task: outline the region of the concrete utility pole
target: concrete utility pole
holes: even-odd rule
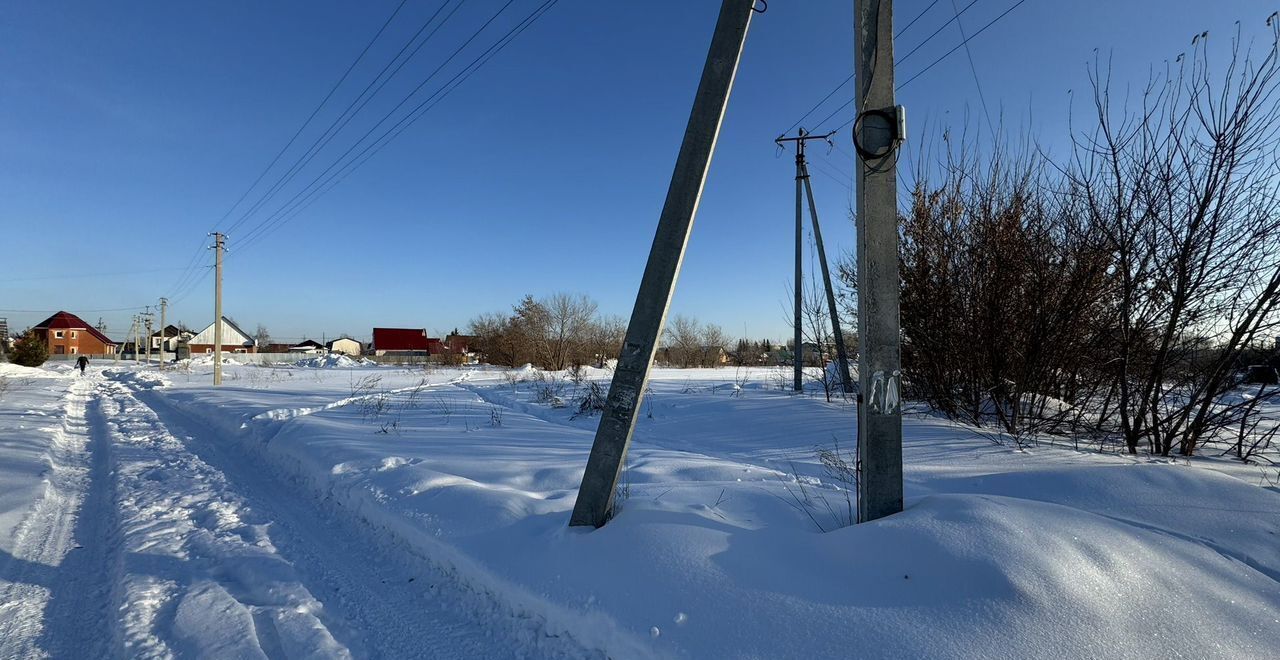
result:
[[[152,352],[153,316],[149,309],[148,305],[145,314],[146,355],[146,361],[150,366],[151,362]]]
[[[129,331],[129,335],[132,340],[133,345],[133,356],[136,364],[139,362],[139,351],[138,334],[139,318],[136,313],[132,318],[131,326]]]
[[[852,380],[848,367],[848,356],[845,346],[824,246],[805,155],[805,143],[810,140],[821,140],[830,144],[833,133],[822,135],[813,135],[800,128],[796,137],[789,138],[781,136],[774,141],[780,146],[787,142],[794,142],[796,146],[796,214],[797,218],[796,239],[796,276],[795,307],[796,341],[799,346],[801,321],[802,289],[800,284],[801,270],[801,182],[807,197],[827,303],[837,352],[837,366],[844,393],[853,392]],[[795,363],[796,391],[801,390],[801,356],[797,351]]]
[[[857,156],[857,268],[860,336],[858,442],[860,464],[859,493],[859,522],[868,522],[903,510],[900,360],[899,289],[896,177],[897,150],[905,135],[903,112],[894,102],[894,59],[892,43],[892,0],[855,0],[856,116],[852,133]]]
[[[793,334],[793,389],[797,392],[803,391],[803,358],[802,315],[803,295],[802,291],[803,281],[802,254],[803,233],[802,210],[802,182],[799,172],[799,161],[797,161],[797,175],[795,180],[796,192],[795,206],[794,269]],[[797,154],[802,153],[804,141],[800,139],[797,143]]]
[[[755,0],[723,0],[707,57],[629,324],[569,525],[601,527],[611,518],[616,486],[622,470],[654,356],[676,282],[744,44]]]
[[[223,265],[223,256],[225,249],[225,235],[217,232],[212,234],[216,240],[213,248],[215,252],[215,281],[214,332],[214,361],[213,382],[215,386],[221,385],[222,381],[222,291]]]
[[[160,348],[160,369],[165,370],[166,354],[165,346],[167,339],[165,332],[166,324],[166,317],[167,299],[163,297],[159,298],[160,308],[160,331],[161,335]]]

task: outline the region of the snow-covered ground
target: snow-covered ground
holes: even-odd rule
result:
[[[617,518],[599,531],[566,527],[598,418],[577,409],[594,382],[607,387],[608,373],[591,370],[580,384],[532,370],[391,368],[321,361],[290,367],[227,366],[224,386],[213,389],[207,359],[166,371],[109,366],[80,379],[62,371],[14,372],[0,407],[0,656],[131,657],[999,657],[1268,658],[1280,653],[1280,476],[1224,459],[1152,460],[1047,446],[1020,452],[933,417],[905,419],[906,512],[872,523],[849,527],[854,410],[849,404],[782,392],[772,370],[657,370],[652,381],[620,490]]]

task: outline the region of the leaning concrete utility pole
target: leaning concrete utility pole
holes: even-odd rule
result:
[[[802,164],[804,182],[820,267],[822,275],[837,357],[837,372],[841,379],[842,388],[845,393],[852,393],[854,389],[850,372],[848,356],[845,344],[827,259],[811,185],[811,181],[806,164]]]
[[[213,247],[215,251],[215,292],[214,323],[214,361],[213,382],[215,386],[221,385],[222,381],[222,294],[223,256],[225,248],[225,235],[216,232],[212,234],[215,238],[215,243]]]
[[[744,44],[755,0],[723,0],[707,57],[629,324],[569,525],[602,527],[612,516],[616,486],[622,470],[654,356],[672,296]]]
[[[799,284],[801,275],[800,255],[801,235],[801,182],[807,198],[824,286],[837,355],[837,366],[844,392],[853,393],[852,379],[848,367],[848,356],[845,346],[827,260],[805,155],[805,143],[810,140],[821,140],[830,144],[833,133],[822,135],[813,135],[800,128],[796,137],[779,136],[774,142],[780,146],[787,142],[796,142],[796,213],[797,217],[796,240],[796,270],[795,311],[796,341],[799,346],[801,321],[802,290]],[[795,366],[796,389],[800,390],[801,362],[797,352]]]
[[[860,336],[858,442],[860,469],[858,484],[859,522],[868,522],[903,510],[899,300],[900,277],[899,272],[896,179],[897,149],[905,136],[903,111],[894,102],[894,59],[892,43],[892,0],[855,0],[854,20],[856,88],[853,142],[859,159],[855,166],[858,174],[856,210],[859,329]]]
[[[166,322],[166,315],[167,299],[163,297],[159,298],[160,308],[160,332],[161,336],[159,358],[160,356],[160,369],[165,370],[166,354],[165,346],[167,339],[165,332]]]

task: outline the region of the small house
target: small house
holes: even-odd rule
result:
[[[404,356],[427,356],[431,354],[432,340],[428,337],[425,329],[387,328],[374,328],[371,347],[374,355],[379,356],[387,355]],[[439,344],[439,340],[435,339],[435,343]]]
[[[287,352],[291,353],[312,354],[318,354],[327,352],[325,346],[313,340],[305,339],[304,340],[287,348]]]
[[[336,353],[343,354],[354,357],[358,357],[362,354],[364,347],[359,341],[346,337],[343,337],[330,341],[325,345],[330,353]]]
[[[222,351],[232,353],[257,353],[256,340],[224,316],[221,320],[222,328]],[[211,324],[188,341],[191,355],[208,354],[214,353],[215,324]]]

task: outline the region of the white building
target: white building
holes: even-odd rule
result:
[[[344,337],[330,341],[325,345],[331,353],[339,353],[354,357],[362,355],[363,345],[359,342],[353,339]]]
[[[223,352],[242,353],[257,353],[256,341],[227,318],[222,317],[222,348]],[[215,328],[212,323],[189,340],[190,351],[193,356],[202,353],[213,353]]]

